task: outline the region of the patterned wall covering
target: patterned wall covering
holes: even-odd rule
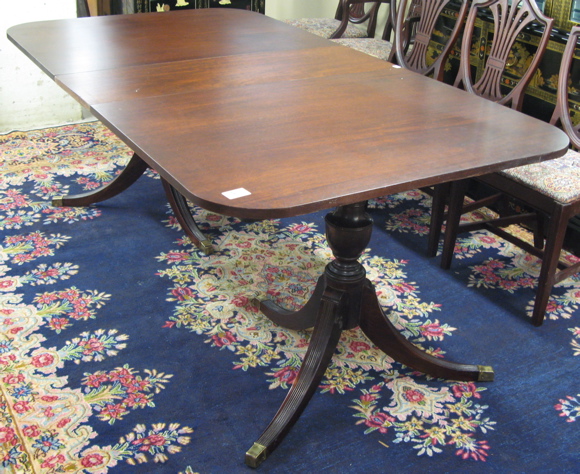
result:
[[[182,9],[209,8],[218,8],[222,7],[231,8],[245,9],[264,13],[265,9],[265,0],[148,0],[148,5],[142,5],[149,9],[141,10],[142,11],[165,11]]]
[[[543,4],[545,14],[554,18],[554,31],[538,70],[527,88],[522,112],[548,122],[555,108],[560,63],[570,30],[576,23],[571,18],[580,19],[580,12],[574,10],[574,5],[580,5],[580,0],[546,0]],[[518,81],[527,64],[535,53],[539,42],[539,37],[533,31],[527,30],[520,34],[511,54],[503,78],[506,91]],[[473,77],[477,80],[486,55],[489,50],[493,31],[493,23],[482,18],[477,21],[471,48],[471,61]],[[440,18],[432,40],[429,46],[433,58],[437,57],[453,28],[458,9],[458,4],[444,10]],[[569,101],[572,119],[576,124],[580,123],[580,49],[577,49],[568,84]],[[453,84],[459,65],[459,51],[460,39],[451,54],[445,70],[445,82]],[[569,225],[570,231],[567,239],[568,247],[580,250],[580,215],[571,220]]]
[[[555,19],[555,26],[553,34],[538,70],[527,89],[523,109],[525,113],[546,121],[550,118],[555,105],[559,66],[570,28],[575,24],[568,19],[571,14],[573,0],[549,0],[544,3],[544,12]],[[520,71],[535,53],[540,38],[529,29],[520,34],[519,39],[512,51],[511,60],[508,64],[504,76],[506,89],[517,82],[521,76]],[[493,23],[482,18],[476,22],[476,28],[472,48],[472,63],[474,77],[477,77],[478,71],[490,46],[493,29]],[[578,64],[574,64],[572,70],[569,86],[572,114],[576,111],[580,122],[580,73]],[[454,23],[457,10],[455,6],[445,10],[439,23],[437,34],[439,38],[431,46],[434,52],[439,46],[435,43],[443,43]],[[452,83],[458,68],[459,60],[459,46],[462,41],[458,41],[456,48],[452,53],[447,68],[446,82]]]

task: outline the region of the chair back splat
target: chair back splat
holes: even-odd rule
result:
[[[553,286],[580,271],[580,259],[568,256],[563,259],[562,252],[569,221],[574,216],[580,214],[580,154],[571,148],[562,158],[512,168],[478,177],[477,180],[494,189],[507,198],[516,200],[534,212],[528,215],[536,218],[533,221],[536,225],[533,245],[505,229],[508,225],[525,222],[527,216],[516,213],[491,219],[459,224],[460,215],[468,209],[463,202],[466,186],[465,182],[454,183],[449,198],[449,209],[441,264],[442,268],[448,268],[452,260],[457,234],[482,229],[488,230],[541,259],[541,263],[531,320],[534,325],[539,326],[543,323]],[[580,128],[573,124],[570,112],[568,81],[580,33],[580,27],[574,27],[570,33],[560,66],[556,108],[550,122],[561,125],[576,148],[580,145]],[[507,12],[504,16],[511,19],[512,27],[506,26],[505,30],[514,38],[520,30],[517,26],[523,22],[519,19],[536,10],[527,5],[519,12],[508,10],[505,0],[496,0],[501,6],[498,10],[498,15]],[[491,49],[492,65],[506,60],[509,46],[497,49]],[[498,102],[505,103],[493,89],[477,85],[487,92],[480,94]],[[512,108],[521,102],[521,98],[512,95]],[[480,208],[482,201],[469,205],[470,209]],[[441,213],[441,205],[437,208],[434,204],[433,215]],[[529,66],[533,73],[536,60]],[[432,220],[432,230],[438,225]],[[551,22],[545,22],[546,27],[550,28]],[[486,77],[492,77],[490,72]]]
[[[453,28],[449,36],[445,37],[441,52],[438,47],[429,47],[435,44],[432,38],[443,10],[452,0],[385,0],[381,2],[389,4],[389,12],[381,38],[349,38],[333,36],[335,42],[387,61],[396,62],[403,67],[423,75],[431,75],[438,80],[442,80],[446,61],[458,38],[463,26],[469,0],[461,0],[461,5]],[[370,0],[344,0],[345,6],[352,6]],[[344,16],[342,26],[347,22]]]
[[[332,41],[337,43],[383,60],[390,61],[394,58],[395,51],[391,42],[391,38],[396,16],[396,6],[397,0],[382,0],[378,2],[369,0],[342,0],[343,4],[343,16],[341,26],[331,36]],[[371,15],[369,22],[369,26],[377,21],[379,9],[382,4],[386,4],[388,8],[383,32],[381,37],[349,37],[345,34],[341,34],[341,31],[349,31],[344,29],[348,19],[346,12],[352,11],[355,7],[370,3],[372,5],[367,14]]]
[[[391,0],[381,0],[383,1],[371,0],[362,1],[356,0],[339,0],[336,12],[334,18],[304,18],[283,20],[288,24],[304,30],[316,35],[329,39],[336,38],[373,38],[375,35],[378,11],[382,2],[390,4]],[[371,4],[367,11],[364,10],[367,3]],[[388,21],[391,25],[392,30],[392,22],[389,17]],[[366,32],[363,26],[366,24]]]
[[[340,21],[340,25],[329,37],[330,39],[339,38],[343,36],[349,24],[360,25],[367,23],[366,37],[371,38],[375,36],[376,28],[378,17],[378,11],[382,1],[374,1],[369,9],[365,13],[365,4],[372,2],[364,1],[356,1],[340,0],[337,9],[335,19]],[[392,22],[389,15],[387,19],[387,23],[392,30]],[[390,0],[385,2],[390,4]]]
[[[537,6],[534,0],[496,0],[474,0],[468,15],[461,47],[461,55],[459,72],[454,85],[498,103],[508,105],[517,110],[521,110],[525,89],[533,76],[538,67],[548,43],[552,29],[553,20],[542,13]],[[519,34],[533,23],[537,29],[543,30],[536,52],[532,60],[516,85],[506,94],[501,90],[502,78],[510,54]],[[493,18],[493,38],[482,73],[477,81],[473,81],[469,57],[472,51],[472,41],[476,19],[486,13]],[[480,48],[478,43],[474,48]]]
[[[397,63],[403,67],[424,75],[431,75],[438,80],[443,80],[444,67],[450,53],[455,45],[462,30],[468,7],[469,0],[463,0],[459,9],[454,26],[441,51],[435,59],[429,56],[429,45],[438,20],[444,8],[449,4],[451,0],[400,0],[398,8],[395,29],[395,44]]]
[[[562,56],[562,60],[559,74],[557,96],[556,106],[549,123],[556,125],[560,125],[569,137],[574,147],[580,150],[580,122],[575,126],[570,113],[568,80],[570,79],[572,65],[574,58],[574,54],[578,46],[578,41],[580,37],[580,26],[574,26],[570,32],[567,44]]]

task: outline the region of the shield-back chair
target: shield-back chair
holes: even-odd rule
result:
[[[431,75],[438,80],[443,80],[443,68],[450,53],[455,45],[463,26],[464,20],[467,12],[468,0],[461,1],[454,26],[442,45],[433,46],[432,38],[442,11],[452,0],[400,0],[397,7],[394,0],[390,8],[391,21],[395,24],[393,38],[387,21],[381,38],[340,38],[333,41],[381,59],[397,63],[405,68],[424,75]]]
[[[378,10],[382,1],[364,2],[339,0],[335,16],[334,18],[304,18],[283,20],[288,24],[325,38],[329,39],[342,37],[349,38],[354,38],[375,37]],[[373,3],[367,12],[364,11],[365,3]]]
[[[456,184],[449,198],[449,208],[441,264],[444,269],[450,267],[458,233],[482,229],[488,230],[541,259],[541,265],[532,315],[532,323],[539,327],[543,322],[553,286],[580,270],[580,262],[573,257],[560,258],[569,219],[580,212],[580,154],[572,149],[565,156],[557,159],[513,168],[476,178],[481,182],[499,192],[491,198],[506,197],[516,200],[534,212],[527,214],[514,213],[476,222],[460,224],[461,213],[490,203],[490,198],[465,206],[464,198],[467,187],[466,182]],[[578,26],[571,31],[561,62],[556,107],[549,123],[560,124],[567,133],[575,147],[580,147],[579,127],[572,122],[568,99],[568,79],[580,31]],[[502,67],[508,56],[492,56],[489,71],[478,83],[479,90],[466,79],[466,89],[502,103],[509,102],[499,95]],[[519,15],[538,16],[545,26],[545,31],[530,69],[538,65],[542,52],[540,48],[546,46],[552,23],[536,11],[535,4],[531,4],[526,0]],[[535,223],[533,244],[503,229],[510,224],[531,222]],[[512,107],[518,108],[523,98],[523,88],[509,96]],[[439,203],[434,205],[434,213],[442,216],[444,203],[439,192]],[[505,13],[509,7],[505,1],[496,0]],[[441,222],[433,219],[432,224],[439,229]],[[464,80],[467,73],[465,66],[460,77]],[[514,31],[510,34],[515,38],[518,32]],[[534,74],[535,68],[528,75]]]

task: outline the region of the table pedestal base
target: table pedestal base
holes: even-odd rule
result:
[[[373,285],[365,276],[365,270],[358,260],[370,240],[373,222],[366,212],[366,202],[341,207],[326,216],[326,236],[335,258],[326,268],[311,298],[301,310],[294,312],[286,310],[269,301],[262,302],[260,310],[275,323],[298,330],[314,326],[310,343],[300,370],[282,405],[267,428],[246,454],[245,461],[248,466],[257,467],[279,445],[298,419],[319,385],[338,343],[342,330],[359,326],[368,338],[379,348],[396,360],[414,369],[439,378],[466,381],[492,381],[494,374],[492,368],[487,366],[460,364],[436,358],[419,349],[402,336],[382,311]]]
[[[131,186],[150,166],[134,153],[124,170],[110,183],[94,191],[82,194],[56,197],[52,200],[52,205],[58,207],[79,207],[91,205],[111,198],[119,194]],[[203,234],[195,222],[185,198],[172,186],[168,182],[161,178],[167,198],[178,221],[192,243],[207,255],[212,254],[214,250],[209,240]]]

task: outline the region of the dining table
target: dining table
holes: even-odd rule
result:
[[[438,378],[468,381],[492,381],[494,370],[487,365],[459,363],[430,355],[407,340],[390,321],[359,259],[370,241],[374,223],[367,212],[368,200],[404,191],[459,180],[564,155],[569,145],[567,135],[554,126],[466,92],[348,48],[255,12],[232,9],[206,9],[175,12],[135,14],[32,22],[11,27],[7,33],[10,40],[41,69],[121,139],[135,153],[122,173],[111,183],[87,194],[55,198],[53,205],[91,205],[127,189],[148,167],[158,171],[181,222],[203,251],[212,251],[188,210],[189,202],[216,213],[244,219],[276,219],[326,210],[326,238],[333,255],[303,308],[292,312],[267,299],[260,301],[260,311],[274,322],[295,330],[314,328],[299,373],[279,409],[261,435],[256,433],[244,459],[247,465],[257,468],[274,450],[297,421],[316,390],[334,353],[342,331],[358,326],[377,347],[404,365]]]

